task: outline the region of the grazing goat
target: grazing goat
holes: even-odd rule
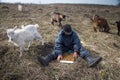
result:
[[[118,34],[120,37],[120,21],[116,21],[118,30]]]
[[[6,32],[7,30],[7,35],[9,39],[8,43],[9,42],[10,42],[14,44],[16,46],[20,47],[20,57],[21,57],[24,50],[28,50],[30,46],[31,45],[33,40],[36,39],[42,40],[42,45],[44,45],[44,41],[42,37],[38,32],[37,29],[39,26],[38,24],[34,24],[36,25],[31,25],[21,26],[21,29],[17,29],[16,27],[12,29],[7,29]],[[28,48],[25,48],[26,41],[27,42],[29,42]]]
[[[22,11],[23,6],[19,4],[18,7],[18,11]]]
[[[110,28],[106,19],[102,18],[97,15],[94,15],[92,20],[93,24],[93,28],[96,33],[97,31],[97,27],[98,27],[100,32],[109,32]]]
[[[4,12],[9,12],[10,8],[7,6],[3,6],[1,7]]]
[[[51,24],[54,25],[54,22],[58,22],[58,26],[62,28],[62,24],[61,22],[63,19],[64,21],[66,17],[67,16],[60,13],[55,12],[51,12]]]

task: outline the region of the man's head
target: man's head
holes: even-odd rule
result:
[[[72,32],[72,30],[71,25],[67,24],[66,24],[64,25],[63,26],[63,30],[66,35],[70,35]]]

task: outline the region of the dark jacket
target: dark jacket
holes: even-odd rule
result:
[[[81,46],[80,40],[77,34],[74,30],[72,30],[72,34],[70,35],[66,35],[62,29],[59,33],[57,38],[56,39],[54,49],[56,53],[57,51],[57,54],[62,54],[71,50],[71,51],[76,52],[74,51],[79,52],[79,50]]]

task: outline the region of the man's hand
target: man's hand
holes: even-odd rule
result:
[[[64,57],[62,55],[58,55],[57,59],[58,61],[62,59]]]
[[[73,55],[74,58],[76,59],[78,56],[77,52],[74,52]]]

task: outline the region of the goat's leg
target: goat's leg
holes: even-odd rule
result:
[[[44,45],[44,40],[40,34],[38,33],[36,33],[36,35],[37,39],[42,40],[42,45]]]
[[[107,29],[103,26],[101,28],[102,33],[103,32]]]
[[[8,42],[12,42],[12,41],[11,37],[7,37],[9,38]]]
[[[54,21],[55,20],[51,19],[51,24],[54,25]]]
[[[28,50],[28,49],[23,46],[21,46],[20,49],[20,53],[19,57],[21,57],[23,53],[24,49],[25,51]]]
[[[21,44],[23,51],[28,51],[30,49],[26,48],[25,47],[25,42],[24,40]]]
[[[108,33],[110,29],[109,26],[106,25],[104,31]]]
[[[97,32],[97,31],[96,27],[93,27],[94,31]]]
[[[20,53],[19,57],[21,57],[24,49],[22,48],[24,47],[20,46]]]
[[[54,21],[52,21],[51,24],[54,25]]]
[[[99,30],[99,32],[102,32],[101,26],[98,26]]]
[[[29,49],[30,45],[31,47],[32,41],[30,41],[28,47],[28,51]]]
[[[62,30],[62,24],[60,20],[58,23],[58,25]]]
[[[93,23],[93,28],[96,33],[97,31],[97,27],[98,27],[96,23]]]
[[[30,49],[28,48],[23,47],[23,51],[28,51]]]
[[[25,42],[23,41],[24,42],[20,42],[19,46],[20,44],[20,58],[22,55],[23,51],[27,51],[29,49],[25,48]]]
[[[118,31],[118,36],[120,36],[120,31]]]
[[[103,32],[104,30],[103,26],[99,26],[99,32]]]
[[[42,45],[44,45],[44,40],[41,35],[41,38],[38,39],[42,40]]]

